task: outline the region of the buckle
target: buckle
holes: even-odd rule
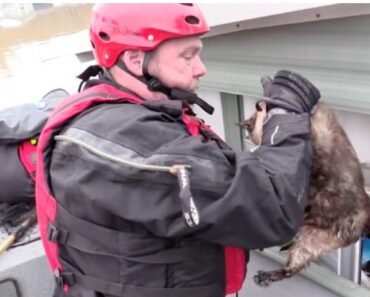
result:
[[[57,267],[54,271],[54,275],[56,279],[57,284],[59,288],[63,288],[64,286],[64,281],[60,271]]]
[[[65,285],[70,286],[72,286],[74,283],[74,278],[72,273],[70,272],[61,272],[60,269],[56,268],[54,271],[54,275],[56,279],[57,284],[60,288],[64,288]]]
[[[47,235],[47,239],[52,242],[56,242],[58,238],[59,233],[58,229],[52,224],[50,222],[48,225]]]

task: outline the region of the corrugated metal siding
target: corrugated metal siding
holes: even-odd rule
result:
[[[370,15],[362,16],[267,28],[243,31],[219,36],[204,38],[204,49],[202,55],[209,72],[202,82],[202,87],[219,91],[245,95],[252,97],[258,97],[261,93],[259,81],[261,75],[268,74],[272,75],[279,69],[289,69],[301,73],[312,81],[321,89],[322,99],[338,109],[348,110],[363,113],[370,114]]]

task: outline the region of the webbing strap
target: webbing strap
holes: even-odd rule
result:
[[[209,246],[193,246],[174,248],[162,251],[151,255],[139,256],[133,256],[121,255],[105,252],[99,252],[99,248],[95,247],[95,243],[78,234],[61,229],[49,224],[48,231],[48,237],[49,241],[56,242],[60,244],[69,246],[80,251],[92,254],[104,256],[109,256],[124,259],[135,262],[150,264],[171,264],[189,261],[198,261],[206,259],[209,260],[216,259],[215,253],[210,252]]]
[[[123,255],[116,244],[109,244],[118,242],[132,234],[122,231],[109,229],[80,219],[59,205],[58,208],[59,214],[70,223],[74,223],[82,226],[84,230],[90,230],[89,234],[96,234],[93,238],[58,227],[51,223],[48,224],[47,237],[49,241],[72,247],[82,252],[103,256],[108,256],[126,259],[131,261],[150,264],[164,264],[179,263],[189,261],[200,261],[204,260],[211,261],[217,257],[217,252],[212,252],[208,246],[190,246],[178,247],[165,250],[152,255],[140,256],[131,256]]]
[[[77,273],[62,272],[59,277],[63,279],[58,281],[62,285],[67,285],[71,286],[76,283],[91,290],[105,294],[116,296],[143,297],[143,296],[160,297],[185,297],[194,296],[211,297],[218,296],[223,289],[222,284],[212,284],[204,286],[177,288],[159,288],[141,287],[124,285]]]

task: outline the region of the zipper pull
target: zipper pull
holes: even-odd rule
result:
[[[190,190],[190,183],[189,172],[190,166],[180,165],[175,165],[171,167],[170,173],[178,175],[177,176],[180,188],[179,198],[181,203],[182,211],[183,216],[188,227],[192,228],[198,225],[200,220],[199,213],[196,206]]]

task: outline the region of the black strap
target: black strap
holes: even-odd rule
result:
[[[142,68],[143,74],[147,81],[149,81],[152,77],[149,73],[148,71],[149,63],[151,59],[152,55],[152,52],[150,51],[145,51],[144,54],[144,58]]]
[[[55,227],[55,224],[49,223],[48,227],[48,240],[52,242],[57,242],[62,245],[66,245],[86,253],[104,256],[108,256],[127,259],[131,261],[152,264],[164,264],[179,263],[189,261],[199,261],[204,260],[211,261],[216,255],[206,246],[191,246],[181,247],[164,250],[155,254],[143,256],[129,256],[120,254],[120,250],[113,243],[119,242],[119,237],[123,238],[131,233],[109,229],[80,219],[73,215],[59,204],[58,209],[59,213],[64,219],[70,223],[77,224],[85,230],[90,230],[89,234],[94,234],[94,238],[89,238],[86,236],[60,228]]]
[[[135,74],[131,71],[128,68],[121,59],[118,59],[116,63],[116,64],[118,67],[132,76],[145,84],[147,84],[147,82],[144,76],[139,76]]]
[[[81,82],[78,88],[78,92],[80,92],[83,88],[85,84],[90,78],[90,77],[94,77],[98,75],[103,72],[103,70],[101,66],[97,65],[92,65],[88,67],[82,72],[82,73],[77,76],[77,78],[81,79]]]
[[[214,110],[212,106],[200,98],[195,94],[190,92],[181,90],[176,88],[169,88],[163,85],[159,79],[154,77],[149,74],[148,69],[149,63],[153,53],[147,50],[144,54],[144,58],[142,68],[143,76],[138,76],[129,70],[127,66],[123,63],[121,59],[117,59],[116,65],[121,69],[142,82],[147,85],[149,90],[154,91],[161,92],[169,96],[171,100],[183,100],[191,104],[196,104],[200,106],[203,110],[210,114],[212,114]]]
[[[182,90],[175,88],[170,88],[166,87],[161,83],[159,79],[150,76],[147,70],[147,65],[149,62],[151,55],[152,54],[149,52],[145,54],[144,65],[142,66],[146,69],[144,72],[144,76],[138,76],[131,72],[123,62],[119,58],[115,64],[121,69],[137,79],[147,85],[149,90],[163,93],[167,95],[171,100],[181,100],[186,102],[189,104],[196,104],[209,114],[213,114],[214,108],[209,104],[194,93]],[[104,70],[101,66],[97,65],[93,65],[88,67],[86,70],[76,77],[81,79],[82,81],[79,86],[78,91],[80,92],[84,87],[84,89],[100,83],[109,83],[122,90],[132,93],[132,91],[126,89],[112,80],[112,77],[107,77]],[[99,79],[95,80],[89,78],[96,76],[99,75]]]
[[[142,256],[135,256],[119,255],[106,252],[98,252],[99,249],[95,249],[94,243],[82,236],[59,228],[58,230],[56,227],[49,223],[48,232],[48,237],[49,241],[56,242],[60,244],[69,246],[77,250],[91,254],[114,257],[140,263],[153,264],[172,264],[190,261],[211,260],[212,256],[216,260],[216,255],[210,252],[209,247],[203,246],[191,246],[175,248],[164,250],[155,254]]]
[[[57,279],[60,286],[67,285],[72,286],[76,283],[91,290],[105,294],[116,296],[143,297],[143,296],[158,297],[183,297],[196,296],[209,297],[218,296],[223,289],[222,284],[212,284],[203,286],[180,288],[156,288],[144,287],[130,286],[108,281],[85,275],[78,273],[63,272],[58,275]]]
[[[196,104],[209,114],[213,114],[214,110],[213,106],[212,106],[202,99],[195,94],[190,92],[181,90],[176,88],[172,88],[171,90],[170,88],[170,99],[173,100],[183,100],[187,102],[189,104]]]
[[[77,76],[76,77],[84,81],[86,81],[91,78],[89,77],[94,77],[96,76],[103,71],[102,67],[98,65],[92,65],[88,67],[82,72],[82,73]]]

